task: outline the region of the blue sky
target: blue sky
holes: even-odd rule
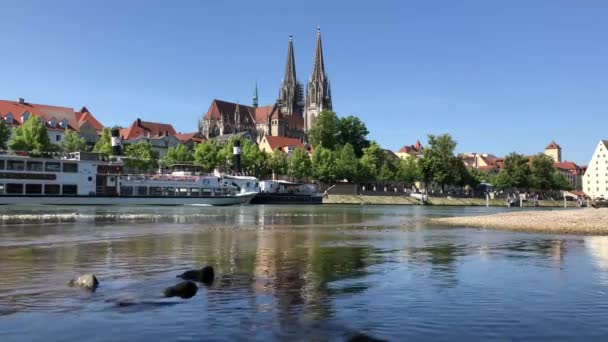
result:
[[[513,151],[529,154],[539,152],[554,138],[563,148],[563,157],[586,165],[598,140],[608,138],[608,1],[515,0],[507,1],[300,1],[22,1],[4,0],[0,3],[0,42],[0,98],[15,100],[21,96],[30,102],[75,107],[87,106],[105,125],[129,125],[135,118],[172,123],[179,132],[193,131],[213,98],[250,104],[254,82],[258,82],[261,104],[271,104],[276,98],[284,69],[288,36],[293,33],[297,73],[302,84],[308,79],[312,66],[317,25],[321,25],[327,73],[331,81],[334,107],[339,115],[357,114],[368,126],[371,138],[393,151],[418,139],[425,143],[427,134],[449,132],[459,141],[458,151],[503,154]]]

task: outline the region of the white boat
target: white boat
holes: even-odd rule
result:
[[[195,205],[193,206],[247,204],[258,193],[259,183],[255,177],[232,177],[213,174],[199,174],[182,170],[169,173],[145,174],[123,174],[124,167],[120,157],[109,159],[93,153],[72,153],[60,155],[49,155],[43,158],[37,158],[24,155],[0,155],[0,204],[104,205]]]

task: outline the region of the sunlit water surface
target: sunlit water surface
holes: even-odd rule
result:
[[[413,206],[244,206],[219,208],[154,207],[0,207],[0,214],[80,213],[76,222],[0,226],[0,341],[50,341],[127,341],[344,340],[358,332],[387,340],[608,340],[608,237],[558,236],[460,228],[430,227],[423,220],[428,217],[489,213],[505,209],[469,208],[432,208]],[[215,266],[217,279],[211,287],[202,286],[193,299],[165,299],[160,296],[164,288],[177,283],[176,274],[205,265]],[[102,283],[95,293],[66,287],[67,280],[84,273],[95,273]],[[133,215],[141,219],[135,223],[124,220]]]

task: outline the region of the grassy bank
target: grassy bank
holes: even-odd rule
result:
[[[527,211],[519,211],[489,215],[461,217],[433,218],[428,220],[432,224],[453,226],[456,227],[466,227],[496,229],[521,231],[532,232],[539,232],[561,234],[608,235],[608,208],[601,209],[557,210]]]
[[[374,196],[352,195],[329,195],[323,199],[323,204],[359,204],[382,205],[417,205],[421,203],[414,198],[403,196]],[[474,198],[456,198],[434,197],[429,197],[428,204],[440,206],[486,206],[486,199]],[[563,201],[553,201],[546,200],[538,202],[540,207],[563,207]],[[504,200],[495,199],[490,201],[490,206],[506,206]],[[568,207],[576,207],[576,202],[568,202]],[[529,204],[524,202],[524,207]]]

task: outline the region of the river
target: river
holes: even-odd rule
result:
[[[132,341],[343,340],[358,333],[390,341],[419,340],[605,340],[608,336],[608,237],[547,235],[463,228],[429,227],[423,221],[428,217],[489,213],[507,210],[498,208],[322,205],[301,206],[169,207],[0,207],[0,215],[65,217],[54,222],[0,225],[0,341]],[[210,286],[202,286],[195,297],[188,299],[161,298],[163,288],[177,283],[177,273],[211,264],[216,269],[216,281]],[[95,293],[67,287],[67,280],[85,273],[95,273],[102,284]]]

